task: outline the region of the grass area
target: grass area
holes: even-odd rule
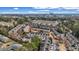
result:
[[[30,51],[34,51],[32,50],[37,51],[39,46],[39,45],[41,41],[41,40],[38,36],[34,36],[32,39],[31,43],[29,42],[21,44],[29,50]]]

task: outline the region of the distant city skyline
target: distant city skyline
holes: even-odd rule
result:
[[[53,7],[44,7],[46,8],[42,7],[0,7],[0,14],[47,14],[51,13],[62,14],[79,14],[79,7],[55,7],[57,8]]]

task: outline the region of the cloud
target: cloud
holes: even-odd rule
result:
[[[61,7],[32,7],[35,9],[50,9],[59,8]],[[69,9],[79,9],[79,7],[62,7],[60,8]]]
[[[79,7],[65,7],[65,9],[79,9]]]
[[[43,12],[44,11],[45,12],[46,11],[47,12],[51,10],[37,10]]]
[[[40,10],[42,11],[29,11],[26,13],[31,14],[33,13],[34,14],[46,14],[44,13],[48,14],[50,12],[44,11]]]
[[[52,9],[57,7],[32,7],[35,9]]]
[[[12,9],[16,10],[20,9],[16,7]]]
[[[32,7],[35,9],[46,9],[48,7],[44,8],[46,7]]]

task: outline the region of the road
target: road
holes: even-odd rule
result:
[[[55,47],[55,48],[59,48],[60,51],[65,51],[66,50],[65,43],[61,43],[57,42],[60,40],[55,39],[56,36],[51,32],[49,32],[49,37],[53,39],[51,40],[55,43],[58,43],[59,45],[59,47]]]

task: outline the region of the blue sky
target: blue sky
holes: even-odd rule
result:
[[[71,13],[75,13],[79,14],[79,7],[44,7],[46,8],[42,7],[0,7],[0,14],[43,14],[54,13],[58,13],[60,14],[65,13],[63,14]]]

